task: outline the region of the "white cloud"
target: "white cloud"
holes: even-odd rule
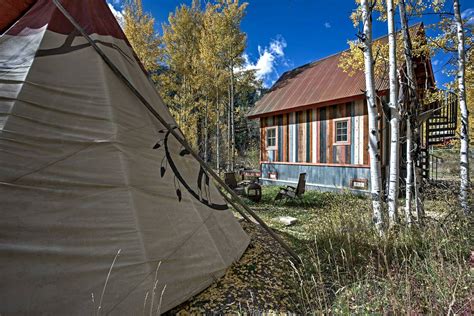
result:
[[[329,22],[325,22],[324,25],[325,28],[331,28],[331,24]]]
[[[474,24],[474,8],[469,8],[465,10],[461,13],[461,16],[462,18],[467,20],[466,24]]]
[[[439,64],[439,60],[435,59],[432,60],[432,65],[435,66],[437,66]]]
[[[119,10],[115,9],[114,5],[113,5],[109,2],[107,3],[111,11],[117,20],[120,26],[123,27],[124,23],[124,17],[123,10]],[[120,0],[114,0],[114,3],[120,3]]]
[[[284,57],[284,50],[287,46],[287,44],[283,37],[279,37],[278,39],[271,41],[270,46],[270,52],[274,53],[276,56],[280,57]]]
[[[282,36],[278,36],[278,37],[270,42],[269,45],[263,48],[259,44],[258,49],[259,57],[255,63],[252,63],[248,55],[244,54],[244,61],[243,71],[248,70],[255,70],[256,76],[259,79],[263,80],[265,86],[270,86],[274,81],[278,75],[275,66],[280,63],[286,63],[284,49],[288,46],[285,40]]]

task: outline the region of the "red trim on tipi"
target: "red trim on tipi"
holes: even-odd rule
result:
[[[84,0],[80,1],[74,0],[62,0],[61,4],[88,34],[95,34],[112,36],[118,39],[126,39],[118,23],[104,0]],[[19,35],[25,28],[34,29],[39,29],[48,24],[48,30],[58,33],[67,35],[74,31],[74,27],[61,12],[57,9],[52,0],[37,0],[31,10],[21,18],[18,22],[8,33],[10,35]]]
[[[4,32],[11,26],[33,5],[36,0],[2,0],[0,6],[0,35]]]
[[[47,25],[47,30],[57,33],[68,35],[77,30],[73,26],[69,21],[56,7],[52,0],[6,0],[5,5],[6,10],[14,8],[16,13],[3,20],[6,25],[10,26],[16,23],[8,32],[8,35],[13,35],[30,34],[32,31],[40,29]],[[109,8],[105,0],[60,0],[60,3],[88,34],[95,34],[112,37],[123,40],[131,47],[131,46],[115,17]],[[134,51],[133,53],[136,60],[146,75],[148,73]],[[0,12],[3,12],[4,6],[4,2],[0,6]],[[28,13],[23,12],[19,13],[22,8]],[[26,28],[30,31],[25,32]]]

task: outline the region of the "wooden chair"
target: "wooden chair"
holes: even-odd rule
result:
[[[224,180],[225,182],[229,187],[231,189],[235,192],[240,195],[243,195],[244,191],[244,187],[243,185],[239,185],[236,179],[236,176],[234,172],[226,172],[225,175]]]
[[[225,172],[224,176],[225,178],[224,180],[227,185],[232,189],[234,189],[238,187],[238,184],[236,179],[235,174],[234,172]]]
[[[306,177],[306,173],[301,173],[299,176],[297,187],[290,186],[282,187],[281,187],[279,192],[275,198],[275,200],[287,199],[291,199],[302,196],[304,194],[305,190]]]

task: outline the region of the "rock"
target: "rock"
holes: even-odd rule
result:
[[[287,216],[282,216],[278,218],[279,221],[287,226],[289,226],[295,224],[297,221],[297,219],[293,217]]]

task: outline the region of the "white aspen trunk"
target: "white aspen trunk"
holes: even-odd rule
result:
[[[205,127],[204,148],[204,162],[208,163],[208,99],[206,95],[205,114],[205,119],[204,123]]]
[[[414,198],[415,206],[417,217],[418,222],[421,224],[423,223],[423,218],[424,212],[423,207],[419,204],[423,201],[420,199],[419,192],[420,194],[418,183],[420,182],[421,184],[421,180],[419,180],[419,176],[422,175],[416,170],[420,168],[417,168],[415,165],[413,169],[414,171],[413,175],[414,177],[414,187],[415,185],[414,192]]]
[[[366,94],[368,111],[369,139],[369,147],[371,183],[371,191],[373,210],[373,221],[380,235],[383,233],[382,205],[381,198],[381,188],[382,184],[379,146],[378,113],[376,99],[374,72],[374,64],[372,52],[372,13],[369,7],[369,0],[362,0],[361,4],[363,16],[363,34],[362,39],[364,50],[365,79],[366,83]]]
[[[413,132],[414,140],[414,144],[418,147],[414,149],[416,159],[414,161],[414,181],[415,203],[415,207],[417,216],[417,220],[421,226],[423,224],[425,214],[424,207],[424,203],[423,184],[424,186],[423,171],[421,166],[416,166],[415,164],[417,160],[421,162],[422,157],[421,152],[421,140],[419,134],[422,128],[418,122],[415,126],[416,128]]]
[[[227,116],[227,171],[231,171],[231,107],[230,102],[231,98],[230,85],[228,87],[228,97]]]
[[[417,82],[413,65],[412,44],[409,31],[405,4],[405,0],[399,0],[399,7],[400,17],[402,28],[402,35],[404,43],[404,51],[406,63],[406,77],[408,88],[408,99],[406,111],[406,129],[406,152],[407,156],[406,163],[406,185],[405,208],[405,218],[408,225],[411,225],[412,218],[411,209],[413,185],[413,157],[412,120],[412,112],[418,103],[417,90],[416,92]]]
[[[396,48],[396,39],[394,17],[394,4],[393,0],[387,0],[387,19],[388,29],[389,51],[389,73],[390,101],[389,106],[391,115],[390,120],[391,133],[390,138],[389,184],[388,199],[388,204],[389,224],[392,225],[397,222],[399,185],[399,128],[400,116],[398,102],[398,84],[397,71]]]
[[[220,116],[219,97],[219,91],[217,87],[216,90],[216,168],[219,175],[221,174],[220,171]]]
[[[459,0],[454,0],[454,7],[455,21],[457,30],[458,50],[458,76],[457,74],[458,83],[459,103],[461,115],[461,123],[460,138],[461,142],[460,153],[460,200],[462,208],[466,214],[470,213],[469,199],[470,191],[469,164],[469,114],[466,101],[465,78],[465,44],[463,22],[461,17]]]
[[[406,133],[407,133],[406,138],[406,149],[407,153],[406,170],[406,186],[405,209],[405,217],[406,223],[410,226],[412,221],[411,204],[412,200],[413,180],[413,164],[412,155],[413,147],[412,142],[411,119],[411,115],[408,115],[406,121],[407,126]]]
[[[230,70],[231,74],[230,79],[231,77],[230,92],[231,90],[230,99],[231,122],[231,170],[234,171],[235,159],[235,130],[234,109],[234,78],[233,63],[231,63],[231,68]]]

